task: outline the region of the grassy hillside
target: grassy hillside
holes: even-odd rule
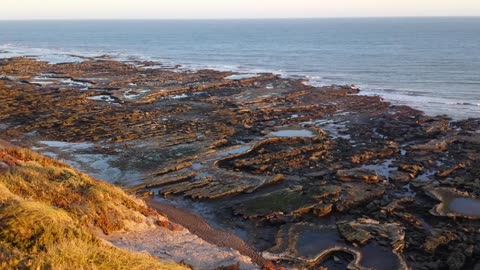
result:
[[[187,269],[173,262],[161,261],[147,254],[131,252],[114,247],[94,236],[92,231],[99,229],[105,233],[125,229],[130,225],[144,222],[147,216],[155,216],[155,214],[140,202],[128,196],[120,189],[89,177],[72,169],[66,165],[44,157],[28,150],[15,147],[4,147],[0,147],[0,269]]]

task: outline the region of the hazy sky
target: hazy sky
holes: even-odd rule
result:
[[[480,16],[480,0],[0,0],[0,19],[93,19],[134,18],[138,19],[201,18],[290,18],[313,17],[363,17],[406,16]]]

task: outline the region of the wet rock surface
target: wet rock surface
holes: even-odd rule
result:
[[[473,269],[480,264],[479,206],[480,186],[480,119],[452,121],[445,116],[426,116],[420,111],[404,106],[394,106],[377,97],[358,95],[359,90],[349,86],[311,87],[299,80],[282,78],[271,74],[243,75],[209,70],[182,71],[140,62],[119,62],[106,59],[54,65],[25,58],[0,59],[0,137],[66,161],[77,167],[139,194],[154,194],[154,199],[179,204],[203,217],[218,228],[238,235],[244,242],[279,266],[313,269],[342,269],[346,267],[382,269]],[[205,209],[200,211],[193,206],[202,203]],[[9,164],[0,164],[1,170]]]

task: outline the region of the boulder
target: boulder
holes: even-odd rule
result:
[[[398,170],[412,174],[414,176],[418,175],[420,173],[424,170],[423,166],[417,165],[411,165],[406,164],[399,166]]]
[[[424,144],[418,144],[410,146],[410,149],[417,151],[432,152],[441,151],[445,151],[448,147],[448,142],[445,140],[432,140]]]
[[[410,173],[399,171],[395,171],[391,173],[390,173],[389,177],[392,181],[401,183],[405,183],[411,180],[414,176]]]
[[[333,206],[333,204],[326,204],[320,203],[322,204],[316,205],[313,209],[313,213],[317,216],[322,217],[328,215],[332,212]]]
[[[338,170],[336,175],[338,180],[345,182],[359,181],[363,181],[369,183],[374,183],[379,182],[380,179],[378,174],[374,170],[362,168],[353,168],[355,169],[342,170]]]

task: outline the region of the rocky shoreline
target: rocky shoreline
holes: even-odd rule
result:
[[[480,266],[480,119],[453,121],[446,116],[425,116],[422,112],[406,106],[394,106],[378,97],[362,96],[360,90],[350,86],[315,87],[306,85],[300,80],[281,78],[272,74],[238,74],[208,70],[181,72],[149,62],[121,62],[104,59],[94,59],[79,63],[50,64],[25,58],[11,58],[0,61],[0,124],[1,138],[65,161],[100,178],[114,183],[135,194],[189,207],[200,204],[211,214],[203,217],[222,230],[238,234],[244,242],[280,267],[307,269],[343,269],[348,266],[357,269],[472,269]]]

